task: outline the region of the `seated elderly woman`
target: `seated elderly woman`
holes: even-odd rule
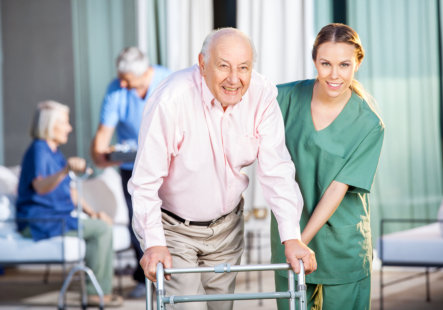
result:
[[[19,230],[26,235],[31,235],[34,240],[40,240],[64,234],[69,235],[77,235],[78,221],[71,214],[77,204],[77,197],[75,189],[70,187],[69,171],[77,172],[85,172],[86,164],[84,159],[77,157],[71,157],[66,160],[58,148],[61,145],[67,143],[69,134],[72,130],[69,120],[69,107],[54,101],[45,101],[38,104],[34,117],[31,130],[32,142],[24,155],[18,189],[17,208],[17,215]],[[105,306],[122,305],[122,298],[112,294],[113,263],[112,228],[112,220],[104,213],[97,213],[86,203],[82,201],[83,210],[90,217],[82,219],[83,235],[86,245],[85,263],[94,273],[103,291]],[[87,286],[88,304],[99,304],[99,297],[92,284],[88,279]],[[50,221],[24,222],[19,220],[31,218],[64,219],[64,226],[58,221]]]

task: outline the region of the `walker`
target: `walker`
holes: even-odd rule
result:
[[[75,273],[79,271],[80,272],[81,292],[82,298],[81,303],[82,309],[87,309],[87,297],[85,284],[85,280],[84,273],[88,276],[92,283],[98,295],[100,300],[99,305],[99,309],[103,310],[104,306],[104,295],[102,290],[93,272],[90,268],[86,266],[83,257],[77,265],[72,268],[64,281],[63,285],[59,294],[58,301],[58,309],[63,310],[66,308],[65,301],[65,295]],[[82,223],[80,219],[82,211],[82,206],[81,202],[82,194],[82,184],[83,180],[87,179],[92,173],[92,169],[87,168],[84,174],[78,175],[71,171],[69,171],[69,175],[72,180],[75,181],[77,189],[77,202],[78,224],[78,236],[79,240],[83,240],[83,230]],[[78,250],[81,254],[81,244],[79,241],[79,248]]]
[[[298,275],[298,285],[296,285],[295,274],[289,264],[274,264],[252,265],[239,265],[221,264],[214,267],[177,268],[164,269],[161,263],[157,263],[157,274],[156,272],[157,282],[156,292],[157,298],[157,310],[165,310],[165,304],[172,304],[190,302],[219,301],[247,300],[260,299],[289,299],[290,309],[296,310],[296,298],[298,301],[300,310],[307,310],[305,276],[304,267],[302,261],[300,260],[301,271]],[[200,295],[166,296],[164,285],[164,275],[167,274],[193,273],[210,272],[220,273],[258,271],[271,271],[284,270],[288,270],[288,284],[289,290],[284,292],[226,294]],[[146,310],[153,310],[152,282],[146,278]]]

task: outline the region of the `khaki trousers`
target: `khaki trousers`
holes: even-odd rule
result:
[[[231,213],[207,227],[186,225],[164,213],[162,215],[162,221],[165,233],[167,246],[173,258],[172,268],[212,267],[224,263],[239,265],[244,246],[244,240],[243,199],[238,207]],[[236,273],[211,273],[173,274],[171,280],[165,282],[166,296],[205,294],[225,294],[234,292]],[[198,302],[167,305],[166,309],[195,310],[230,310],[233,306],[233,301],[218,301],[214,302]]]

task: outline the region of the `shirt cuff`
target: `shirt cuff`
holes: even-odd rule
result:
[[[293,226],[283,229],[284,228],[280,229],[279,227],[279,231],[280,239],[282,243],[287,240],[296,239],[301,240],[301,236],[300,227],[299,225],[291,225]]]
[[[163,228],[161,227],[156,227],[158,228],[149,229],[149,231],[145,230],[142,242],[142,246],[143,250],[144,251],[149,248],[155,246],[166,246],[166,240]]]

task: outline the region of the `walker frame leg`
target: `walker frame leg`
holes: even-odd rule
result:
[[[151,282],[148,278],[145,278],[146,290],[146,309],[149,310],[154,310],[152,309],[153,305],[153,298],[152,294],[153,286],[152,280]]]
[[[86,309],[88,305],[87,304],[87,294],[85,284],[85,274],[88,276],[94,287],[99,297],[99,309],[102,310],[104,309],[104,296],[103,291],[94,274],[92,270],[84,264],[84,258],[78,264],[71,269],[68,275],[64,281],[58,297],[58,309],[61,310],[65,309],[66,305],[66,300],[65,296],[68,288],[72,280],[73,276],[76,272],[80,272],[81,288],[81,297],[82,309]],[[77,202],[77,212],[79,213],[78,220],[78,225],[77,236],[79,240],[83,240],[83,232],[82,223],[80,217],[81,212],[82,214],[82,205],[81,201],[83,196],[82,193],[82,181],[88,177],[92,173],[92,169],[86,168],[84,175],[76,175],[73,171],[69,171],[69,177],[76,182],[77,188],[78,197]],[[79,241],[79,246],[78,251],[79,255],[82,251],[81,246]]]
[[[65,304],[65,295],[75,273],[77,272],[81,272],[81,276],[85,274],[89,277],[98,295],[100,300],[99,305],[99,309],[104,310],[104,295],[102,290],[94,274],[91,269],[85,266],[74,266],[71,270],[65,280],[59,294],[58,301],[58,309],[60,310],[65,309],[66,305]],[[87,305],[87,301],[86,290],[82,290],[82,309],[86,309]],[[84,286],[84,282],[82,278],[82,284],[82,288]]]

